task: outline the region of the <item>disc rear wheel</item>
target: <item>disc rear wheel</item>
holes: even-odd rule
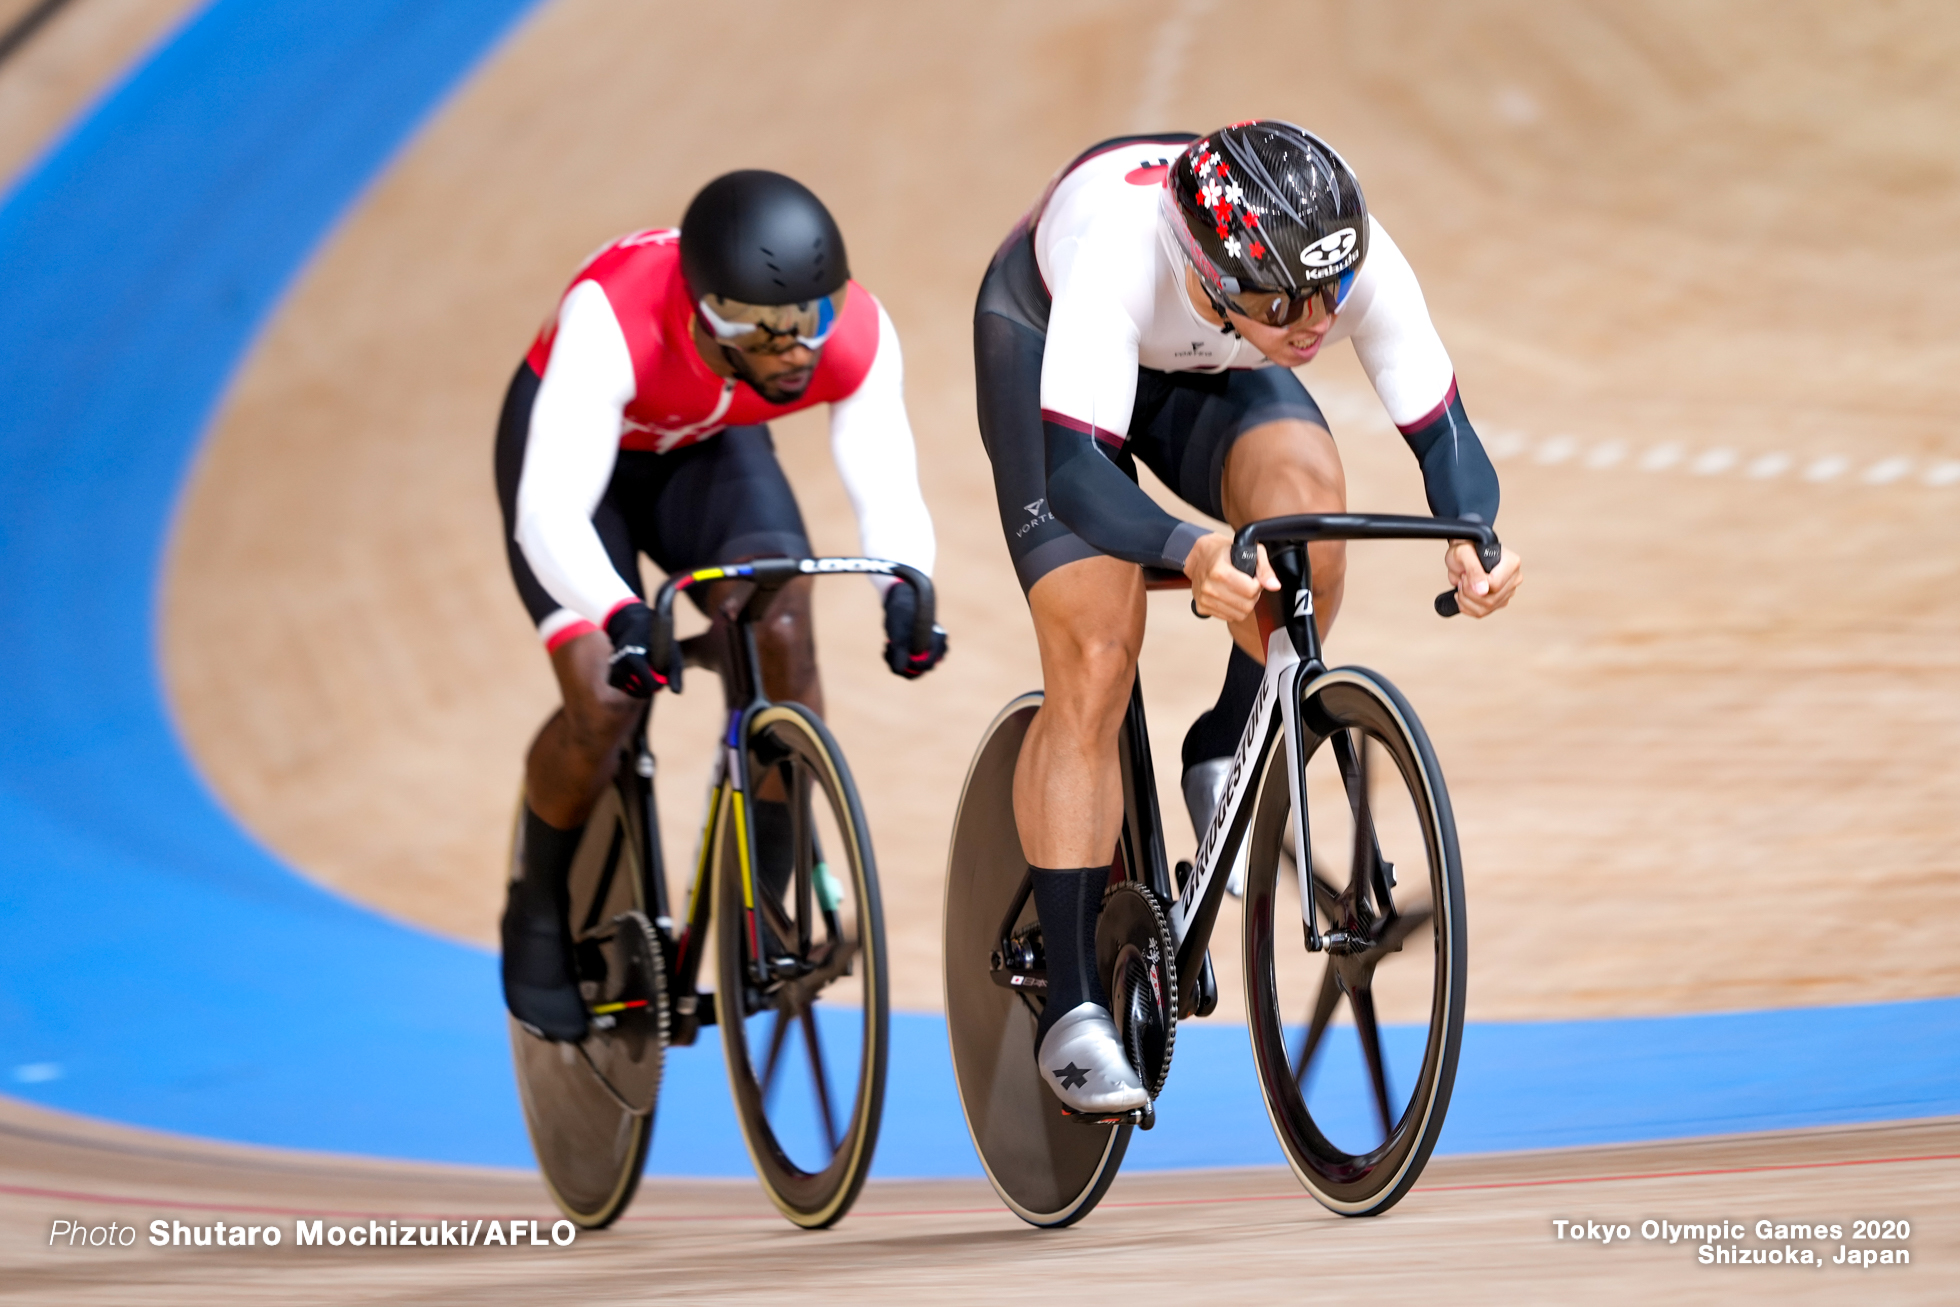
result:
[[[948,869],[944,947],[947,1017],[957,1084],[971,1137],[990,1182],[1010,1209],[1030,1224],[1051,1228],[1075,1223],[1092,1210],[1114,1180],[1135,1126],[1094,1124],[1066,1119],[1057,1098],[1043,1082],[1035,1056],[1034,1034],[1041,1000],[1012,985],[1011,971],[998,956],[1005,936],[1010,949],[1039,932],[1031,896],[1007,919],[1023,893],[1029,873],[1013,811],[1013,779],[1022,743],[1043,697],[1037,692],[1012,701],[991,724],[970,767],[957,812]]]
[[[581,992],[591,1016],[587,1037],[577,1045],[541,1039],[510,1020],[513,1057],[527,1127],[547,1189],[566,1216],[585,1229],[609,1226],[629,1205],[640,1178],[650,1143],[667,1039],[666,963],[660,935],[648,919],[641,784],[623,761],[621,780],[607,789],[591,815],[570,871],[571,920]]]

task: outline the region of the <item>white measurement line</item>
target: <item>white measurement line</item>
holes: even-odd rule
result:
[[[1713,478],[1736,472],[1751,480],[1774,480],[1794,471],[1804,481],[1815,484],[1831,483],[1850,476],[1858,485],[1875,486],[1913,484],[1939,488],[1960,485],[1960,459],[1942,458],[1921,462],[1905,455],[1891,455],[1860,466],[1847,456],[1835,454],[1815,456],[1803,461],[1786,451],[1771,451],[1751,456],[1722,445],[1694,451],[1678,442],[1664,442],[1638,450],[1619,440],[1609,439],[1589,445],[1571,434],[1558,434],[1537,441],[1518,431],[1500,431],[1486,441],[1487,450],[1495,462],[1525,458],[1544,467],[1572,464],[1597,472],[1625,465],[1650,474],[1679,469],[1695,476]]]
[[[1661,471],[1673,466],[1680,461],[1683,453],[1682,447],[1677,444],[1669,443],[1657,446],[1647,451],[1639,461],[1639,467],[1644,471]]]

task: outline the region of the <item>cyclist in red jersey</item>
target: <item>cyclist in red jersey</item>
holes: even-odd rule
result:
[[[640,231],[608,244],[584,264],[519,368],[505,399],[496,444],[496,475],[511,573],[551,659],[564,703],[542,727],[527,757],[522,829],[502,927],[504,992],[511,1014],[541,1037],[570,1041],[584,1037],[587,1015],[576,985],[566,913],[568,871],[586,821],[646,700],[665,682],[646,657],[652,619],[639,582],[639,553],[670,573],[766,556],[807,556],[811,550],[797,502],[776,460],[768,419],[828,403],[833,455],[859,518],[862,552],[931,571],[936,551],[932,524],[918,487],[915,449],[902,398],[902,359],[892,322],[876,299],[850,278],[842,236],[823,204],[799,183],[775,173],[743,170],[714,180],[690,202],[679,229]],[[822,710],[806,581],[785,586],[756,630],[767,694]],[[942,629],[923,655],[907,653],[915,603],[910,588],[882,576],[889,667],[908,679],[930,670],[947,650]],[[755,807],[764,874],[789,861],[788,805],[761,795]],[[687,594],[711,614],[724,586]]]

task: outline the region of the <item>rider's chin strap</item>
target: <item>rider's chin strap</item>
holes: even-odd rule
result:
[[[1221,323],[1220,330],[1222,334],[1238,338],[1239,334],[1231,323],[1229,310],[1213,291],[1211,287],[1200,277],[1199,282],[1214,310],[1219,315]]]

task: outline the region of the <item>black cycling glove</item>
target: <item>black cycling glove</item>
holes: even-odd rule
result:
[[[917,612],[917,597],[911,586],[901,582],[890,587],[885,596],[885,626],[887,637],[884,653],[886,663],[895,674],[908,679],[919,677],[933,668],[946,656],[948,645],[946,631],[935,623],[926,651],[916,654],[910,652],[911,631]]]
[[[606,620],[605,628],[614,648],[607,677],[609,684],[635,698],[649,699],[666,681],[665,676],[655,671],[647,657],[654,615],[644,602],[634,601],[619,608]]]

